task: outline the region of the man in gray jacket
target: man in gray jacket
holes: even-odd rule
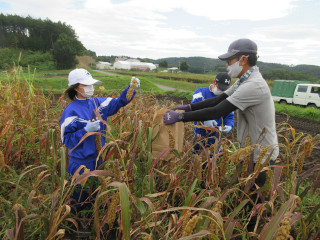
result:
[[[228,73],[232,78],[239,78],[230,88],[216,98],[211,98],[201,102],[184,105],[177,105],[174,109],[167,112],[163,116],[165,124],[172,124],[178,121],[182,121],[186,122],[193,121],[204,121],[212,119],[216,119],[226,115],[233,111],[237,111],[237,137],[242,147],[244,147],[247,134],[250,138],[250,144],[255,145],[254,154],[254,163],[256,163],[262,148],[271,147],[261,163],[263,163],[271,153],[270,161],[273,165],[279,153],[279,149],[275,123],[275,110],[274,105],[269,87],[259,71],[259,69],[256,65],[257,61],[257,45],[251,39],[238,39],[229,45],[228,52],[219,56],[220,60],[226,61]],[[261,172],[254,182],[260,187],[264,185],[266,178],[266,172]],[[255,217],[248,225],[247,230],[252,231],[255,223]],[[184,110],[184,113],[175,112],[176,109]],[[256,193],[251,198],[257,198]]]
[[[270,90],[266,82],[263,78],[256,65],[257,61],[257,45],[252,41],[248,39],[238,39],[230,44],[228,52],[219,56],[219,59],[227,62],[227,66],[228,74],[233,78],[239,78],[232,86],[219,96],[215,98],[208,99],[204,101],[196,103],[184,105],[179,105],[164,114],[164,124],[172,124],[178,121],[182,121],[186,122],[193,121],[204,121],[219,118],[237,110],[237,134],[238,140],[243,148],[247,134],[248,134],[252,145],[256,144],[264,147],[271,146],[269,153],[272,154],[271,161],[275,161],[279,153],[278,141],[275,124],[275,109]],[[255,147],[254,162],[256,162],[261,150],[259,147]],[[185,110],[184,114],[173,111],[178,109]]]

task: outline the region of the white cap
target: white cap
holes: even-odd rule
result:
[[[88,71],[82,68],[78,68],[80,69],[75,69],[70,72],[68,78],[68,86],[71,86],[78,83],[86,85],[101,84],[101,81],[94,79]]]

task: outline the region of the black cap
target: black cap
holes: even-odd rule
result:
[[[223,91],[225,91],[227,89],[231,82],[231,77],[227,74],[229,73],[223,72],[217,74],[215,79],[219,89]]]
[[[240,52],[243,53],[257,53],[257,47],[256,43],[249,39],[239,39],[234,41],[229,45],[228,52],[217,57],[221,60],[226,60]]]

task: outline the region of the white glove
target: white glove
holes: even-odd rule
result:
[[[206,120],[208,121],[204,121],[203,123],[205,126],[212,127],[216,127],[217,123],[215,120]]]
[[[232,129],[232,127],[227,125],[225,125],[223,130],[221,126],[219,126],[219,131],[221,131],[223,133],[229,133]]]
[[[131,80],[130,85],[131,85],[133,80],[135,79],[136,81],[136,86],[135,84],[136,88],[139,88],[140,86],[140,80],[137,78],[136,77],[132,77]]]
[[[99,120],[92,122],[90,120],[84,128],[87,132],[96,132],[100,130],[100,120]]]

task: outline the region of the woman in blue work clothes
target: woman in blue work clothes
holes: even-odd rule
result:
[[[130,100],[126,99],[127,92],[131,84],[124,90],[118,98],[107,97],[107,98],[92,97],[94,93],[94,84],[100,84],[101,82],[93,78],[87,70],[81,68],[70,71],[68,78],[68,84],[69,88],[66,91],[67,95],[72,101],[64,110],[60,123],[61,129],[61,136],[62,142],[69,150],[69,163],[67,171],[71,177],[82,164],[89,170],[92,171],[98,168],[102,163],[102,159],[97,160],[98,153],[96,149],[95,138],[96,135],[92,135],[86,138],[79,144],[80,141],[85,134],[89,132],[105,132],[106,126],[100,122],[100,121],[93,111],[98,110],[102,119],[106,121],[108,116],[111,116],[117,113],[120,108],[125,106],[135,97],[135,90]],[[74,202],[75,210],[79,211],[85,208],[91,207],[92,203],[83,203],[89,199],[87,199],[89,195],[86,190],[80,191],[76,189],[72,196]],[[140,84],[139,79],[135,78],[136,82],[135,86],[139,88]],[[105,137],[101,136],[101,141],[102,147],[105,143]],[[83,173],[84,169],[82,169],[79,174]]]
[[[226,73],[222,72],[222,73],[217,74],[212,84],[208,87],[201,87],[196,90],[193,95],[192,103],[196,103],[210,98],[214,98],[218,96],[222,93],[227,89],[231,82],[230,76]],[[204,126],[214,127],[218,129],[221,133],[228,133],[233,129],[234,125],[234,113],[232,112],[221,118],[212,120],[205,121],[201,121]],[[198,122],[196,121],[193,123],[195,124],[194,131],[194,137],[196,142],[198,135],[207,139],[201,142],[205,147],[209,147],[214,144],[216,139],[219,135],[215,132],[214,132],[199,128],[197,128]],[[201,150],[201,146],[197,143],[194,147],[194,152],[198,152]],[[220,136],[222,138],[222,134]]]

